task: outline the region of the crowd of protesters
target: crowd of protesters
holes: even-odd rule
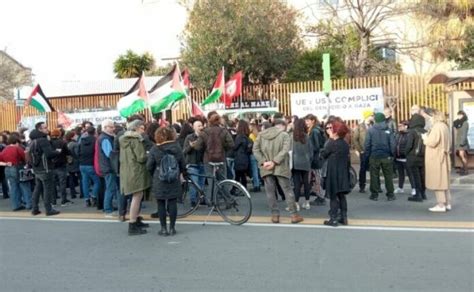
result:
[[[450,178],[450,133],[445,114],[414,105],[412,109],[410,120],[395,123],[390,110],[375,113],[368,109],[362,112],[362,119],[352,132],[339,117],[329,116],[320,120],[314,115],[286,117],[278,113],[270,117],[264,113],[257,119],[229,119],[214,112],[171,125],[162,119],[146,123],[143,116],[137,115],[129,117],[125,126],[106,119],[99,126],[88,122],[68,131],[59,128],[50,130],[45,122],[38,122],[25,138],[25,132],[3,132],[0,136],[0,176],[3,198],[10,198],[11,210],[16,211],[27,209],[34,215],[40,214],[39,199],[43,199],[45,214],[49,216],[58,214],[57,205],[65,207],[73,203],[77,196],[83,199],[85,207],[98,207],[109,218],[117,217],[122,221],[127,221],[126,215],[129,210],[129,235],[146,234],[147,224],[140,215],[142,198],[153,196],[157,203],[157,212],[152,214],[152,218],[159,218],[161,226],[159,236],[176,235],[177,202],[181,193],[182,177],[189,177],[201,188],[205,188],[205,178],[199,175],[212,174],[214,163],[221,163],[216,172],[217,179],[234,179],[253,192],[260,192],[263,186],[273,223],[280,223],[279,199],[286,201],[292,224],[304,221],[299,209],[310,210],[312,205],[323,206],[329,198],[329,219],[323,223],[331,226],[348,225],[346,196],[357,183],[351,175],[350,148],[354,149],[360,164],[358,179],[359,193],[366,193],[366,171],[370,173],[369,199],[377,201],[382,190],[379,172],[384,176],[385,194],[388,201],[396,200],[396,194],[403,194],[406,176],[411,187],[408,200],[414,202],[422,202],[427,199],[426,189],[434,191],[438,204],[428,210],[435,212],[451,211]],[[467,175],[468,126],[467,115],[460,110],[453,124],[455,131],[455,150],[462,163],[459,174]],[[170,178],[160,167],[164,162],[174,166],[171,173],[180,175],[179,179]],[[209,205],[208,198],[198,202],[197,194],[190,193],[191,204]],[[395,190],[393,178],[398,176],[398,185]]]

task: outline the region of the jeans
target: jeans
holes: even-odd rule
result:
[[[385,185],[387,193],[387,197],[391,197],[394,193],[393,176],[393,160],[390,158],[376,158],[370,157],[370,191],[373,197],[377,197],[380,189],[381,189],[380,184],[380,170],[382,170],[385,182]]]
[[[90,180],[94,181],[93,182],[93,192],[92,197],[96,199],[98,198],[100,189],[100,180],[98,176],[97,176],[93,167],[94,166],[84,165],[80,165],[81,176],[82,180],[81,183],[82,185],[82,189],[84,193],[84,199],[87,200],[90,198],[89,190],[90,184]]]
[[[273,215],[279,215],[279,209],[277,201],[275,194],[276,190],[276,183],[278,182],[282,189],[285,195],[287,204],[290,212],[292,214],[296,213],[295,197],[288,178],[279,176],[269,175],[264,177],[266,197],[267,197],[267,201]]]
[[[55,179],[59,186],[59,192],[61,195],[61,203],[65,203],[67,200],[67,194],[66,190],[67,186],[67,170],[64,166],[64,168],[54,168],[53,172]]]
[[[11,207],[14,210],[22,206],[22,200],[24,204],[25,202],[25,207],[29,210],[32,206],[32,201],[31,186],[29,181],[25,182],[19,182],[19,170],[20,168],[16,166],[10,167],[5,167],[5,176],[7,180],[9,188],[10,199]]]
[[[258,162],[253,154],[251,155],[250,156],[250,165],[252,180],[253,188],[260,187],[260,175],[258,166]]]
[[[38,203],[39,205],[39,199],[40,195],[43,195],[44,206],[46,211],[46,213],[50,213],[53,209],[52,210],[52,206],[54,191],[54,176],[52,172],[48,171],[35,171],[35,187],[32,198],[32,207],[33,211],[39,211]]]
[[[226,158],[227,168],[227,179],[235,179],[235,168],[234,170],[235,159],[233,158]]]
[[[113,197],[118,198],[118,192],[117,177],[114,173],[110,173],[105,175],[105,188],[104,205],[104,209],[105,213],[112,213],[113,211]]]
[[[205,175],[205,168],[203,164],[194,164],[188,166],[188,174],[189,174],[192,181],[203,190],[204,189],[205,181],[205,177],[195,175],[197,174],[200,175]],[[195,189],[191,187],[190,198],[191,202],[197,202],[197,194]]]

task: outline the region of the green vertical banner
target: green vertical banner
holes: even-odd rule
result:
[[[326,95],[328,95],[330,92],[332,88],[331,84],[331,80],[330,61],[330,55],[329,53],[325,53],[324,55],[323,53],[323,60],[322,64],[323,74],[323,90]]]

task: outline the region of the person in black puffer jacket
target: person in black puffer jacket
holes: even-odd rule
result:
[[[30,134],[30,139],[31,141],[29,149],[33,170],[35,174],[35,187],[32,198],[32,215],[37,215],[41,213],[38,206],[40,196],[42,195],[47,216],[57,215],[61,212],[55,210],[52,206],[54,191],[54,175],[52,171],[53,167],[53,162],[52,160],[58,156],[60,152],[53,149],[49,140],[48,133],[48,128],[45,122],[40,122],[35,125],[35,129]]]
[[[409,127],[406,147],[407,159],[407,167],[410,175],[412,176],[416,192],[415,195],[408,198],[409,201],[421,202],[426,199],[425,190],[425,178],[424,155],[424,147],[421,135],[426,133],[425,126],[425,119],[420,114],[414,114],[409,121]]]
[[[398,187],[395,191],[395,194],[404,193],[403,189],[405,178],[405,174],[408,174],[410,185],[414,191],[414,186],[412,178],[408,171],[406,163],[407,161],[406,157],[407,153],[406,148],[408,136],[408,125],[409,125],[408,121],[402,121],[398,126],[398,131],[395,137],[396,143],[395,158],[395,162],[397,169],[399,179],[398,183]]]
[[[185,171],[185,163],[182,149],[181,148],[176,140],[176,131],[170,127],[162,127],[157,130],[155,136],[156,144],[151,150],[147,160],[147,168],[152,176],[152,186],[151,191],[157,200],[158,204],[158,213],[161,226],[161,230],[158,234],[162,236],[172,235],[176,235],[175,225],[177,214],[177,199],[180,194],[182,194],[182,187],[180,178],[178,177],[171,181],[170,182],[164,181],[160,178],[160,168],[162,159],[168,154],[173,156],[178,164],[180,173],[183,174]],[[166,218],[168,212],[170,219],[170,228],[168,232]]]

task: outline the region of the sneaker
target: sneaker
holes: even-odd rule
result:
[[[310,210],[311,207],[310,206],[309,200],[308,202],[303,203],[302,207],[307,210]]]
[[[311,202],[310,201],[310,205],[322,206],[326,205],[326,200],[324,198],[317,196],[315,200]]]
[[[441,206],[437,205],[431,208],[429,208],[429,211],[434,212],[446,212],[447,210],[445,206]]]
[[[411,191],[411,195],[414,196],[416,195],[416,189],[412,189]]]
[[[86,200],[86,207],[91,207],[91,202],[88,198],[88,200]]]
[[[447,211],[451,211],[452,207],[451,208],[451,204],[446,204],[446,208],[445,206],[446,210]]]
[[[393,195],[387,195],[387,201],[392,201],[396,200],[396,196],[392,194]]]
[[[378,201],[378,194],[372,194],[369,198],[369,199],[374,201]]]
[[[396,194],[403,194],[404,192],[405,191],[401,188],[397,188],[394,192]]]
[[[15,211],[13,212],[24,210],[26,209],[25,206],[21,206],[12,210]]]
[[[62,202],[61,201],[61,206],[64,207],[74,204],[72,201],[66,200]]]
[[[359,191],[359,193],[366,193],[365,186],[364,188],[360,188]]]
[[[113,212],[109,213],[105,213],[105,218],[114,218],[118,216],[117,213]]]

